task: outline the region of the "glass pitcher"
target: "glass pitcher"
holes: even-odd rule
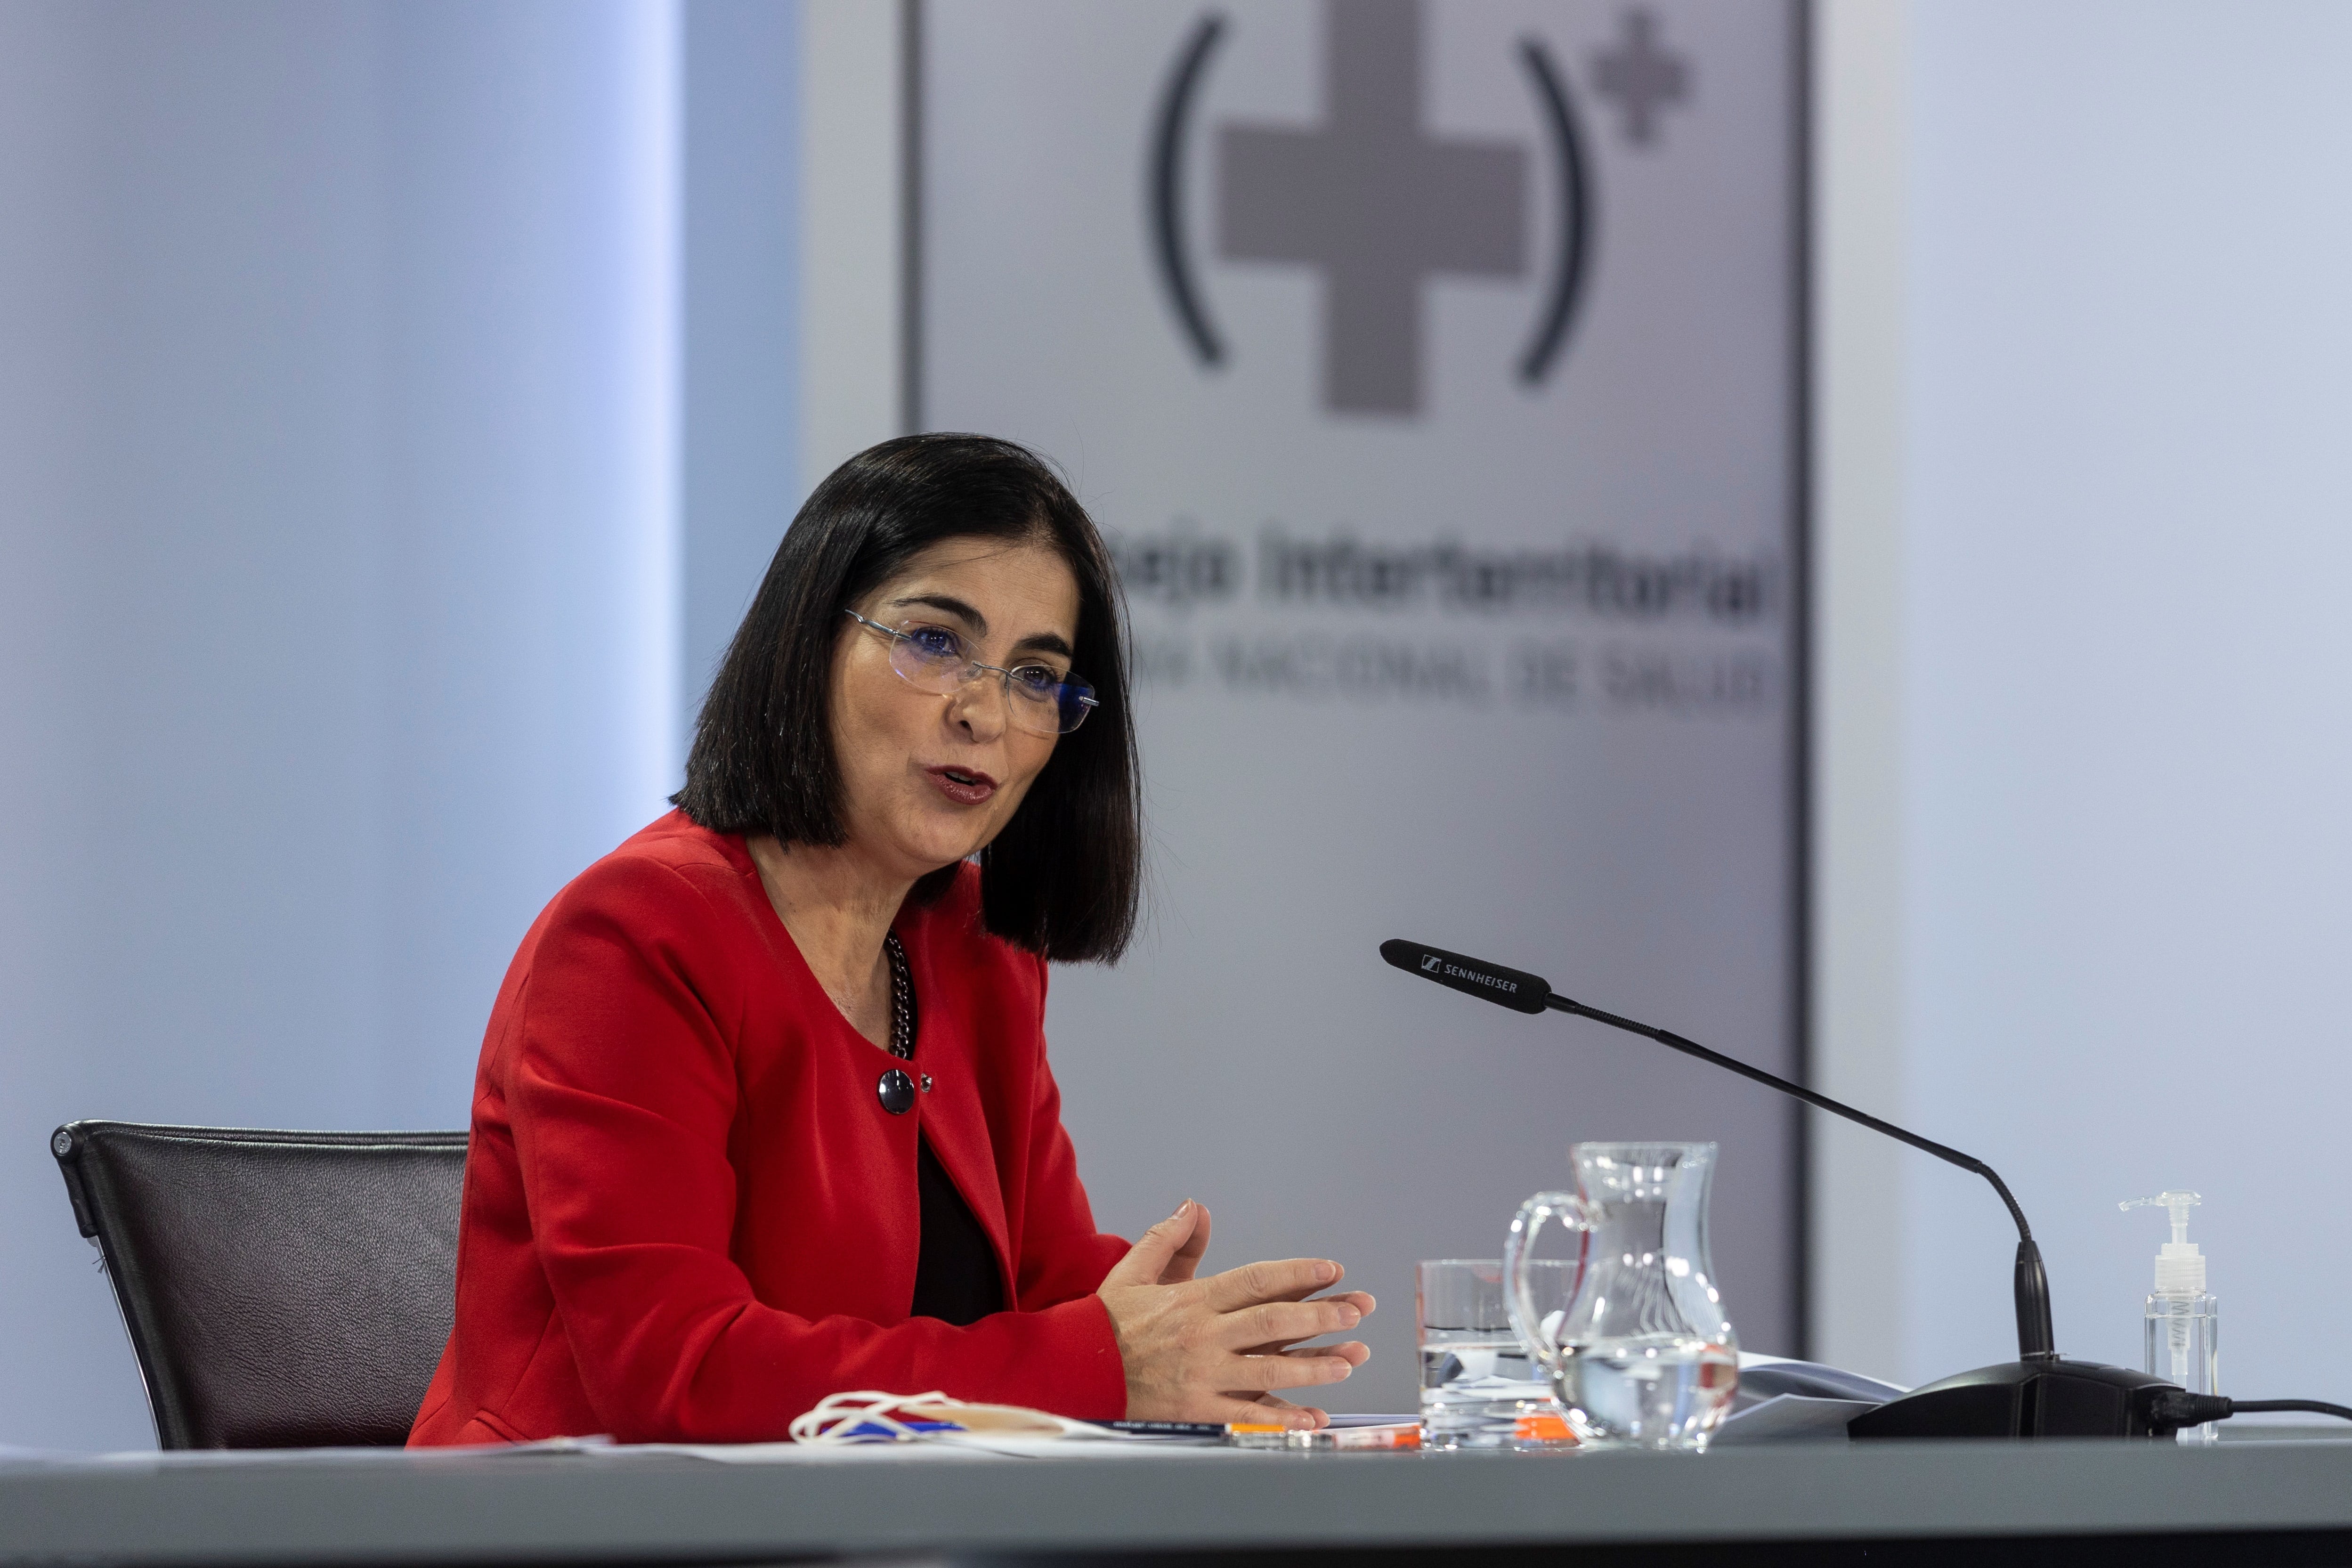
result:
[[[1738,1384],[1738,1348],[1708,1253],[1707,1213],[1716,1143],[1583,1143],[1571,1146],[1579,1192],[1538,1194],[1522,1205],[1505,1241],[1505,1272],[1513,1328],[1547,1372],[1580,1445],[1700,1450],[1728,1410]],[[1538,1236],[1547,1223],[1556,1221],[1577,1237],[1579,1275],[1569,1308],[1542,1316],[1536,1309],[1528,1280]]]

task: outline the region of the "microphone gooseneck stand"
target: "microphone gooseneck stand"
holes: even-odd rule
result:
[[[2054,1359],[2054,1340],[2046,1270],[2022,1209],[2001,1177],[1985,1162],[1916,1134],[1759,1068],[1723,1055],[1672,1032],[1617,1016],[1551,992],[1547,988],[1547,1007],[1642,1036],[1736,1073],[1904,1142],[1989,1181],[2014,1219],[2020,1237],[2015,1262],[2014,1297],[2021,1360]]]
[[[1539,976],[1417,943],[1392,940],[1381,945],[1381,957],[1396,968],[1525,1014],[1560,1011],[1640,1036],[1744,1077],[1929,1153],[1990,1182],[2011,1215],[2019,1232],[2014,1286],[2020,1359],[1942,1379],[1856,1417],[1847,1427],[1851,1436],[2158,1436],[2228,1415],[2226,1400],[2192,1395],[2153,1374],[2091,1363],[2063,1360],[2055,1352],[2046,1270],[2021,1207],[1998,1173],[1983,1162],[1672,1033],[1560,996]]]

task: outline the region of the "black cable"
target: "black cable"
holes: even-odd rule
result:
[[[2142,1391],[2145,1415],[2151,1431],[2161,1434],[2249,1413],[2310,1413],[2352,1420],[2352,1408],[2317,1401],[2286,1399],[2275,1400],[2234,1400],[2227,1396],[2196,1394],[2160,1384]]]
[[[2255,1401],[2235,1400],[2231,1414],[2242,1414],[2251,1412],[2304,1412],[2352,1420],[2352,1407],[2316,1401],[2284,1399]]]

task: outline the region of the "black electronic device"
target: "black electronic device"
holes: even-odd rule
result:
[[[1857,1416],[1847,1426],[1853,1437],[2161,1436],[2228,1412],[2205,1409],[2222,1401],[2195,1401],[2176,1385],[2145,1372],[2060,1358],[2054,1348],[2046,1272],[2022,1209],[2000,1176],[1986,1163],[1673,1033],[1560,996],[1539,976],[1418,943],[1391,940],[1381,946],[1381,958],[1399,969],[1525,1014],[1562,1011],[1645,1037],[1766,1085],[1809,1104],[1883,1133],[1986,1179],[1999,1194],[2020,1231],[2013,1286],[2021,1359],[1945,1378]]]

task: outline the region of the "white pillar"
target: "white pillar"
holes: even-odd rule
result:
[[[1813,784],[1812,1082],[1822,1092],[1891,1120],[1903,1121],[1902,631],[1909,0],[1821,0],[1814,11],[1814,313]],[[1819,1360],[1892,1377],[1903,1368],[1903,1187],[1919,1155],[1885,1138],[1824,1113],[1811,1112],[1810,1350]]]
[[[0,1444],[135,1447],[150,1428],[106,1283],[73,1228],[44,1139],[55,1122],[83,1117],[274,1126],[463,1125],[479,1034],[507,959],[541,903],[578,868],[660,810],[677,764],[677,20],[675,0],[243,0],[163,8],[116,0],[27,0],[0,16]]]

